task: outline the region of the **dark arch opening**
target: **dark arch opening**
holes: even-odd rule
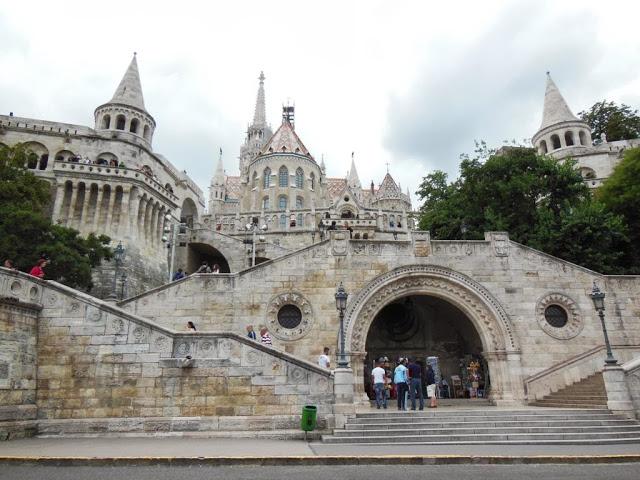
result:
[[[220,267],[220,273],[230,273],[230,268],[227,260],[221,252],[212,246],[204,243],[192,243],[194,242],[188,244],[187,261],[186,269],[185,266],[176,266],[176,268],[182,268],[189,273],[194,273],[202,264],[202,262],[207,262],[210,267],[216,264]]]
[[[421,295],[410,295],[396,300],[386,305],[376,316],[370,327],[367,335],[364,379],[365,389],[370,399],[374,399],[370,373],[377,359],[386,358],[384,366],[392,375],[400,357],[414,359],[422,366],[423,382],[423,390],[426,399],[426,388],[424,377],[427,363],[431,363],[434,367],[440,392],[451,397],[462,398],[487,397],[490,386],[488,366],[482,354],[483,348],[481,339],[471,320],[458,308],[445,300],[433,296]],[[472,362],[476,362],[480,365],[476,377],[469,368]]]

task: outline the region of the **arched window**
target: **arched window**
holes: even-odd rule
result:
[[[116,118],[116,129],[120,130],[124,130],[125,128],[125,126],[126,120],[124,115],[118,115]]]
[[[110,127],[111,122],[111,118],[108,114],[104,116],[102,120],[102,128],[105,129],[109,129]]]
[[[145,124],[143,131],[143,138],[147,140],[149,140],[150,134],[150,130],[149,126]]]
[[[315,186],[315,176],[313,172],[311,173],[310,174],[310,186],[311,190],[314,190]]]
[[[279,221],[279,225],[282,230],[286,229],[287,222],[287,218],[284,214],[280,216]]]
[[[299,227],[303,227],[304,225],[304,215],[301,213],[300,212],[297,216],[297,226]]]
[[[566,146],[573,146],[574,144],[574,136],[572,131],[566,131],[564,136],[565,138],[565,142]]]
[[[540,151],[543,154],[547,154],[548,152],[547,144],[545,140],[542,140],[539,145]]]
[[[48,154],[45,154],[41,155],[38,168],[41,170],[45,170],[47,168],[49,155]]]
[[[287,197],[283,195],[278,198],[278,206],[280,210],[285,210],[287,207]]]
[[[289,177],[288,170],[285,166],[281,166],[279,170],[279,186],[282,187],[288,187],[289,185]]]
[[[300,209],[304,208],[304,200],[302,197],[298,196],[297,198],[296,196],[296,209]]]
[[[270,186],[271,172],[270,168],[266,167],[263,173],[263,188],[269,188]]]
[[[252,188],[256,188],[258,183],[258,177],[257,172],[255,172],[253,173],[252,182]]]
[[[558,135],[555,134],[551,136],[551,140],[553,149],[554,150],[561,148],[561,144],[560,139]]]
[[[262,209],[265,210],[269,210],[270,208],[270,201],[269,197],[264,197],[262,201]]]
[[[138,119],[134,118],[133,120],[132,118],[130,125],[130,130],[128,130],[132,133],[137,133],[138,131],[139,123]]]
[[[304,184],[304,174],[303,169],[299,167],[296,171],[295,178],[295,183],[297,188],[303,188]]]
[[[586,146],[587,144],[587,136],[585,132],[586,131],[580,130],[579,133],[579,137],[580,145]]]

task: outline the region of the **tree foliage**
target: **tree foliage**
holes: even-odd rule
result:
[[[11,147],[0,146],[0,249],[5,259],[12,259],[19,270],[28,271],[44,253],[52,260],[45,270],[45,278],[58,281],[72,287],[91,288],[91,269],[99,265],[103,259],[109,260],[113,254],[108,246],[110,238],[104,235],[91,234],[86,238],[81,237],[78,231],[51,223],[47,213],[51,199],[49,183],[38,178],[24,166],[33,160],[32,154],[22,145]]]
[[[594,104],[589,110],[583,111],[578,114],[581,119],[590,125],[593,138],[600,138],[602,133],[606,134],[607,141],[612,141],[632,139],[640,137],[640,117],[637,111],[624,104],[618,106],[612,101],[608,102],[605,100]]]
[[[447,182],[447,173],[436,171],[424,177],[417,194],[425,202],[421,208],[420,228],[431,231],[434,239],[483,239],[485,231],[507,231],[513,240],[588,268],[607,273],[622,273],[624,269],[624,254],[630,248],[626,225],[622,217],[595,200],[571,161],[559,162],[549,157],[538,155],[532,148],[506,147],[498,151],[488,150],[484,144],[479,144],[474,156],[463,156],[460,166],[460,177],[452,183]]]

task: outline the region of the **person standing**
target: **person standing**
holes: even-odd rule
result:
[[[174,275],[172,280],[175,281],[176,281],[186,277],[182,269],[180,267],[177,272]]]
[[[197,330],[193,321],[188,321],[187,323],[186,330],[190,332],[196,332]]]
[[[405,395],[408,389],[408,370],[405,364],[407,359],[401,358],[398,365],[394,371],[394,382],[396,386],[397,394],[397,398],[398,410],[406,410],[406,404]]]
[[[329,347],[324,347],[323,352],[324,353],[319,356],[318,362],[319,366],[323,368],[329,369],[330,367],[330,360],[329,355],[330,351]]]
[[[31,275],[41,279],[43,279],[45,274],[44,269],[45,268],[47,264],[47,260],[42,258],[40,259],[39,259],[36,265],[31,269],[30,274]]]
[[[422,410],[424,409],[424,397],[422,389],[422,371],[421,366],[414,360],[416,359],[411,359],[408,367],[410,378],[410,390],[409,390],[411,401],[411,410],[416,410],[416,395],[419,395],[419,409]]]
[[[252,325],[247,325],[246,327],[247,333],[247,337],[253,340],[256,340],[257,338],[256,333]]]
[[[377,360],[376,367],[371,371],[371,376],[374,387],[376,402],[377,409],[381,409],[381,405],[385,410],[387,407],[387,402],[385,388],[385,378],[386,374],[385,370],[381,366],[381,362]]]
[[[260,328],[261,342],[263,345],[272,346],[272,340],[267,328],[265,327]]]
[[[430,399],[430,408],[436,408],[437,406],[436,392],[435,377],[435,373],[431,365],[428,365],[427,368],[426,375],[427,391],[427,395]]]

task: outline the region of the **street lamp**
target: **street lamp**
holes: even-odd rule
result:
[[[593,302],[595,310],[597,311],[601,321],[601,325],[605,341],[606,351],[606,356],[605,365],[617,365],[617,360],[613,356],[605,323],[604,315],[605,305],[604,306],[605,293],[599,289],[595,281],[594,280],[592,292],[590,296]]]
[[[108,298],[117,299],[117,283],[118,271],[123,261],[125,253],[125,250],[120,240],[118,244],[114,250],[113,255],[114,253],[113,259],[114,257],[115,269],[114,274],[112,291]]]
[[[127,281],[127,275],[125,271],[123,271],[121,277],[121,291],[120,300],[124,299],[125,297],[125,293]]]
[[[341,282],[337,289],[335,295],[336,307],[339,313],[340,325],[340,348],[338,364],[338,368],[348,368],[348,361],[345,355],[344,321],[344,313],[347,304],[348,294],[344,288],[342,282]]]

